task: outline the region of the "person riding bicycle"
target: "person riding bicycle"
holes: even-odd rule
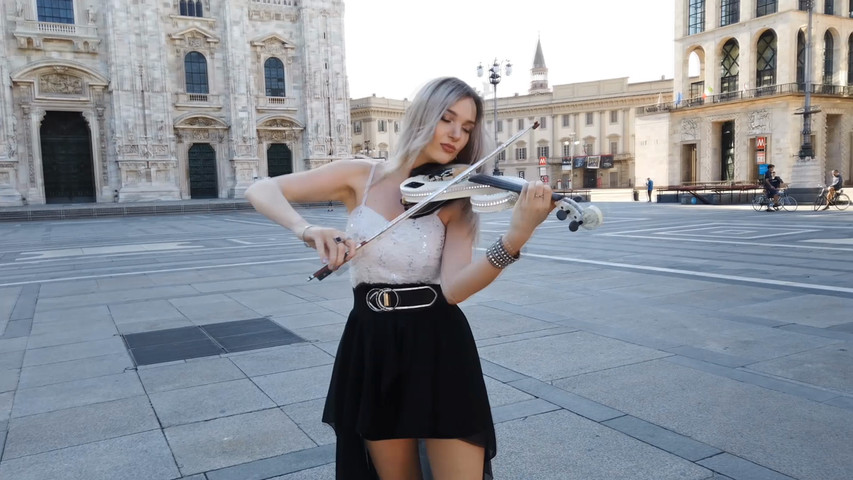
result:
[[[763,185],[768,199],[772,199],[772,205],[768,204],[767,212],[771,212],[779,208],[779,199],[780,197],[778,189],[782,182],[781,178],[777,177],[774,164],[769,164],[764,176]]]
[[[833,179],[832,183],[828,186],[826,198],[827,202],[823,209],[824,210],[828,209],[830,206],[837,193],[841,192],[843,184],[843,180],[838,169],[832,170]]]

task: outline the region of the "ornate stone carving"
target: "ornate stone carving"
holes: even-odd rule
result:
[[[683,119],[681,123],[681,132],[683,141],[696,140],[698,132],[698,123],[696,119]]]
[[[760,110],[749,112],[748,123],[749,133],[754,134],[769,133],[770,113],[767,109]]]
[[[83,82],[81,78],[62,73],[53,73],[49,74],[43,74],[39,76],[39,92],[46,93],[72,95],[83,95]]]

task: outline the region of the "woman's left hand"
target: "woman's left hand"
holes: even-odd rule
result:
[[[556,206],[556,202],[551,199],[553,191],[549,186],[538,180],[524,185],[514,209],[509,230],[506,235],[507,242],[518,248],[527,241],[534,231],[547,217]]]

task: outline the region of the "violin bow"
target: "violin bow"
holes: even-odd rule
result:
[[[370,237],[362,241],[356,245],[356,250],[363,247],[370,242],[376,239],[394,227],[401,222],[409,218],[425,207],[433,200],[439,196],[452,186],[464,181],[486,162],[496,156],[529,131],[539,127],[539,121],[519,131],[489,154],[472,164],[459,174],[445,184],[442,188],[438,189],[431,194],[408,209],[386,224],[381,230]],[[333,272],[328,266],[324,266],[313,274],[309,276],[307,282],[316,278],[319,282]]]

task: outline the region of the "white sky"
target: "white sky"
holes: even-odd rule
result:
[[[412,98],[422,84],[435,77],[449,75],[463,79],[483,93],[491,93],[492,87],[488,82],[488,68],[495,59],[509,59],[513,65],[512,76],[504,76],[498,87],[498,97],[527,94],[537,38],[541,40],[550,86],[562,84],[628,76],[631,82],[673,78],[674,0],[419,0],[347,0],[345,4],[345,39],[346,65],[351,98],[359,98],[373,95],[395,99]],[[482,62],[485,76],[477,78],[476,68]]]

